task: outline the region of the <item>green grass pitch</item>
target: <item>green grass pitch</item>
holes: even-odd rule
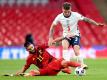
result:
[[[12,77],[5,76],[1,76],[6,73],[15,73],[19,70],[21,69],[25,62],[25,60],[0,60],[0,80],[107,80],[107,59],[86,59],[85,62],[89,67],[90,68],[86,71],[86,75],[84,76],[75,76],[73,71],[72,74],[68,75],[64,73],[60,72],[57,76],[43,76],[27,77],[23,77],[19,76],[21,77],[16,76]],[[35,69],[36,67],[32,65],[30,68],[30,69],[27,70],[27,72],[32,69]]]

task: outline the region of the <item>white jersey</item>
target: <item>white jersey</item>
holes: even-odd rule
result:
[[[61,14],[57,15],[57,17],[55,18],[55,20],[53,21],[53,24],[57,25],[59,23],[62,25],[62,28],[63,28],[63,35],[65,37],[69,32],[72,33],[73,35],[77,35],[78,36],[80,35],[80,33],[78,29],[78,22],[79,20],[83,20],[84,19],[84,16],[82,16],[82,15],[76,12],[71,12],[71,14],[70,17],[67,18],[65,17],[64,16],[62,12]],[[70,30],[69,29],[70,29]],[[69,31],[68,30],[69,30]]]

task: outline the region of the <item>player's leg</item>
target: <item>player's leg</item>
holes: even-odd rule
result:
[[[75,55],[76,55],[77,61],[78,62],[82,64],[83,64],[83,59],[80,54],[80,37],[78,36],[74,36],[76,37],[72,38],[72,43],[71,43],[73,47]]]
[[[49,69],[50,68],[45,68],[43,69],[36,70],[32,70],[28,73],[25,73],[24,76],[39,76],[37,75],[41,76],[45,76],[48,75]]]
[[[60,70],[57,70],[51,67],[46,67],[45,69],[41,69],[39,70],[40,72],[40,76],[53,76],[57,75]],[[57,67],[56,66],[56,68],[57,68]]]
[[[71,68],[70,67],[66,67],[60,70],[64,73],[71,74]]]
[[[74,45],[73,47],[75,55],[76,55],[77,61],[78,62],[82,64],[84,64],[83,58],[80,54],[80,46],[78,45]]]
[[[31,76],[36,76],[40,75],[40,71],[38,70],[32,70],[28,73],[21,73],[20,76],[26,76],[24,77]]]
[[[63,60],[61,63],[61,64],[63,68],[63,69],[60,70],[63,72],[69,74],[71,74],[71,68],[69,67],[79,67],[80,66],[81,68],[81,64],[76,62],[71,61],[67,61]]]
[[[37,75],[41,76],[45,76],[48,75],[49,69],[50,68],[45,67],[47,68],[36,70],[32,70],[29,72],[30,76],[39,76]]]
[[[40,71],[38,70],[32,70],[28,73],[32,76],[35,76],[40,75]]]
[[[61,63],[61,64],[63,68],[61,71],[68,74],[71,74],[71,70],[70,67],[77,67],[82,65],[76,62],[71,61],[67,61],[63,60]]]
[[[62,67],[66,68],[70,66],[71,67],[77,67],[81,66],[81,64],[77,62],[71,61],[67,61],[63,60],[61,63]]]
[[[74,51],[78,62],[82,64],[81,65],[85,68],[83,69],[87,69],[89,67],[85,64],[84,63],[83,58],[80,54],[80,49],[79,45],[74,45]]]
[[[71,55],[70,57],[70,53],[68,53],[68,51],[69,45],[70,45],[68,40],[67,39],[63,39],[65,40],[62,40],[63,52],[63,57],[66,61],[70,61]],[[71,73],[71,69],[68,67],[61,69],[62,72],[69,74]]]
[[[37,70],[33,70],[28,73],[32,76],[38,76],[36,75],[43,76],[53,76],[57,75],[59,71],[60,71],[62,66],[61,65],[61,61],[64,59],[59,59],[57,60],[58,59],[54,60],[51,62],[44,68]]]
[[[68,52],[69,44],[68,40],[64,39],[65,40],[62,40],[63,52],[63,57],[66,61],[70,61],[71,56],[70,56]]]
[[[84,65],[77,62],[71,61],[67,61],[63,60],[61,63],[61,64],[64,70],[65,69],[67,72],[68,70],[69,69],[66,70],[66,68],[73,67],[80,67],[84,69],[86,69],[86,65],[85,67]]]
[[[78,36],[74,37],[72,43],[75,55],[76,55],[77,61],[78,62],[82,64],[82,66],[83,64],[85,68],[86,67],[88,66],[84,64],[83,58],[80,54],[80,38],[81,37]]]

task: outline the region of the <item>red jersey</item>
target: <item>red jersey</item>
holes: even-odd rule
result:
[[[56,59],[56,58],[49,54],[46,50],[47,47],[48,49],[48,46],[44,44],[42,45],[38,45],[36,49],[35,47],[35,52],[33,54],[29,54],[29,56],[27,58],[25,66],[25,69],[28,69],[30,66],[32,64],[36,65],[39,69],[41,69],[45,67],[52,61]]]

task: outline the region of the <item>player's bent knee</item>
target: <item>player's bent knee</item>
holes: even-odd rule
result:
[[[61,71],[68,74],[71,74],[71,69],[68,67],[65,68],[61,70]]]
[[[32,76],[40,75],[40,72],[37,70],[32,70],[28,73]]]
[[[67,61],[63,60],[61,63],[62,67],[65,67],[63,68],[68,67]]]
[[[69,42],[67,40],[63,40],[62,43],[63,49],[66,50],[67,50],[69,46]]]

